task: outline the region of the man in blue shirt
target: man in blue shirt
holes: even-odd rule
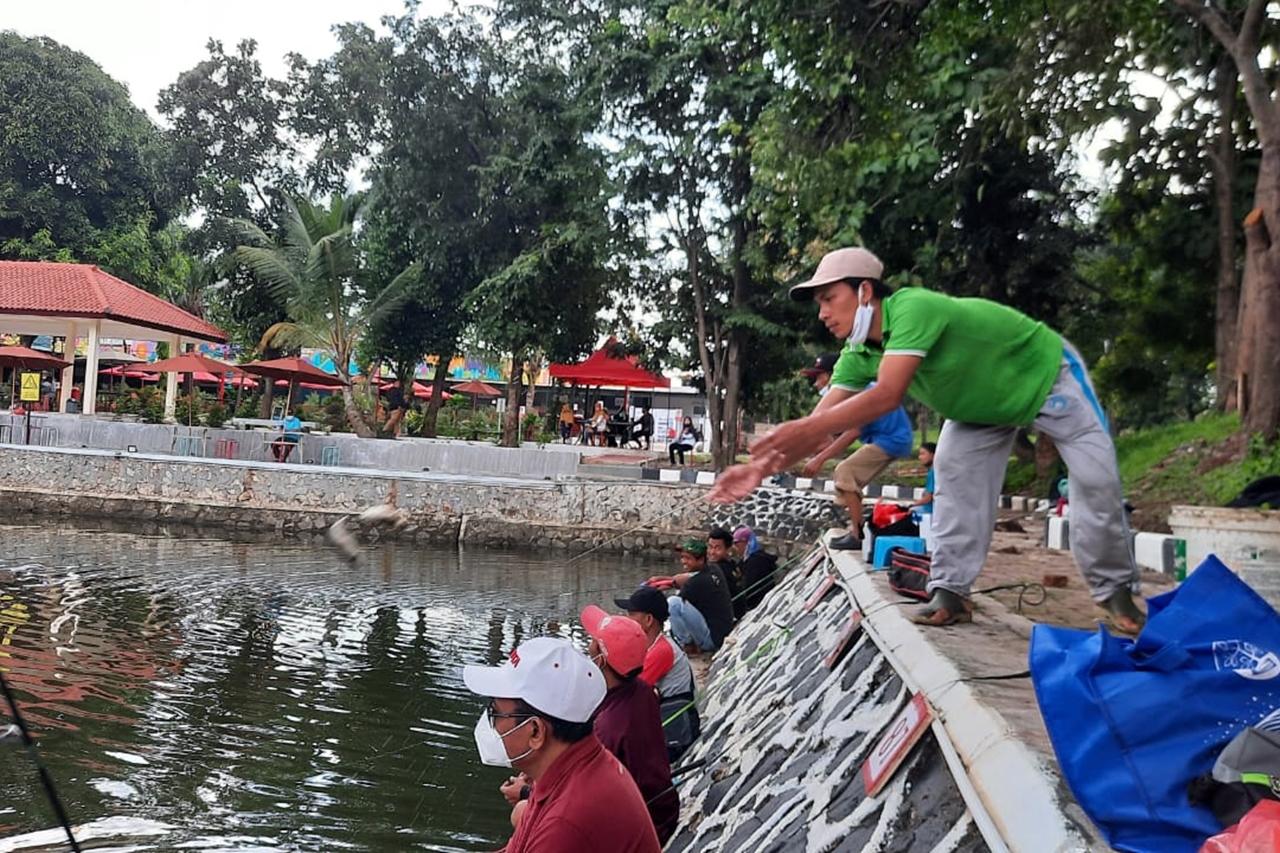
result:
[[[285,462],[301,438],[302,424],[291,407],[279,421],[281,425],[282,433],[271,445],[273,455],[277,461]]]
[[[933,496],[935,489],[935,474],[933,468],[933,462],[936,451],[936,442],[923,442],[920,447],[918,457],[928,470],[922,496],[911,504],[913,509],[921,515],[933,514]]]
[[[834,473],[835,499],[849,512],[850,532],[830,541],[829,547],[838,550],[860,550],[862,546],[861,536],[863,487],[882,472],[895,459],[911,455],[914,439],[910,421],[904,409],[899,407],[859,428],[855,427],[840,434],[824,449],[806,463],[802,474],[812,477],[820,470],[823,464],[843,451],[855,441],[862,440],[862,446],[837,466]],[[814,412],[853,396],[855,389],[833,384],[831,390],[819,403]]]

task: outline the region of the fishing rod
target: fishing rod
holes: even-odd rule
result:
[[[38,755],[36,747],[5,677],[3,668],[0,668],[0,689],[9,707],[13,722],[0,736],[0,742],[19,741],[24,745],[36,768],[43,787],[56,815],[67,835],[73,853],[82,853],[74,834],[69,817],[58,795],[51,777]]]

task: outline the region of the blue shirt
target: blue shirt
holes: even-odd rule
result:
[[[295,439],[300,438],[302,426],[300,419],[295,415],[290,415],[280,420],[283,433],[286,437]]]
[[[933,468],[931,466],[928,471],[924,488],[925,493],[932,495],[935,487],[935,476]],[[933,502],[931,499],[929,503],[920,505],[917,509],[921,514],[931,514],[933,510]]]
[[[860,439],[864,444],[875,444],[891,456],[900,458],[910,456],[912,451],[914,436],[910,421],[904,409],[900,406],[894,410],[872,421],[861,428]]]

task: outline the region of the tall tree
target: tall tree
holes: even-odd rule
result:
[[[1245,252],[1240,294],[1236,374],[1243,435],[1259,434],[1270,443],[1280,438],[1280,90],[1270,59],[1280,31],[1264,0],[1240,2],[1173,0],[1173,5],[1182,10],[1192,22],[1208,31],[1229,54],[1235,67],[1261,155],[1253,195],[1253,209],[1244,220]]]
[[[270,327],[263,336],[262,346],[316,346],[332,354],[337,374],[343,381],[342,391],[348,423],[359,436],[370,437],[374,434],[353,397],[349,364],[364,333],[380,316],[395,310],[406,286],[418,272],[415,268],[406,269],[369,299],[368,275],[355,238],[355,228],[364,196],[357,194],[346,196],[334,195],[328,205],[315,205],[303,198],[285,198],[276,238],[269,235],[249,219],[236,222],[245,241],[236,248],[236,256],[282,304],[290,319]]]
[[[146,115],[131,104],[126,88],[110,78],[90,59],[47,38],[26,39],[9,31],[0,35],[0,257],[34,259],[64,256],[83,261],[110,261],[112,271],[149,289],[160,290],[164,279],[156,270],[167,262],[156,258],[162,247],[151,242],[153,233],[165,228],[180,210],[167,189],[166,151],[161,134]],[[107,247],[133,241],[131,251],[115,253]],[[137,267],[127,261],[145,257]]]

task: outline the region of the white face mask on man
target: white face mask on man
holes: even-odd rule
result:
[[[854,315],[852,330],[848,338],[849,345],[857,346],[865,342],[870,330],[874,312],[870,302],[864,304],[860,303]],[[861,285],[857,290],[861,293]]]
[[[505,747],[504,738],[533,720],[533,717],[528,718],[504,734],[498,734],[493,727],[487,711],[482,711],[475,727],[474,736],[478,752],[482,762],[487,765],[501,767],[512,767],[514,762],[526,758],[535,750],[531,747],[519,756],[509,757]]]

